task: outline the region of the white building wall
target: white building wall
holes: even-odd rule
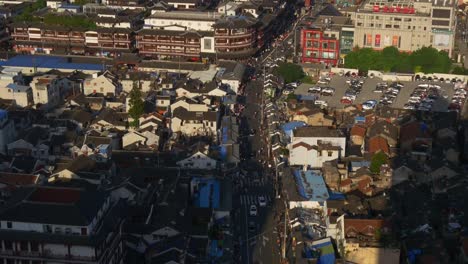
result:
[[[68,255],[68,246],[63,244],[55,244],[45,243],[43,244],[44,248],[44,251],[49,251],[51,254],[56,255],[63,256]]]
[[[342,158],[345,153],[346,143],[346,138],[342,137],[293,137],[290,145],[290,161],[291,165],[308,165],[314,168],[322,167],[323,162],[333,160],[338,158]],[[341,152],[333,151],[331,157],[328,156],[328,151],[322,151],[322,155],[320,156],[317,155],[317,151],[313,149],[308,150],[304,147],[300,146],[293,148],[294,145],[298,143],[303,142],[311,146],[316,146],[318,140],[331,143],[334,146],[341,146]]]
[[[70,252],[72,256],[87,257],[95,257],[95,251],[93,247],[72,245],[70,249]]]

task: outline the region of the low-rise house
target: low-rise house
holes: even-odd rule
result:
[[[396,147],[398,142],[399,133],[398,131],[398,127],[384,120],[378,120],[370,125],[367,130],[367,136],[370,138],[377,136],[381,136],[383,138],[387,140],[389,146],[392,147]]]
[[[374,154],[378,152],[382,152],[386,154],[388,156],[390,156],[391,153],[390,152],[389,146],[387,141],[384,137],[378,136],[374,136],[368,140],[368,149],[367,149],[370,154]]]
[[[127,127],[127,123],[128,113],[118,112],[112,109],[106,108],[104,108],[99,114],[92,122],[90,126],[90,127],[99,131],[109,130],[116,129],[121,131],[125,131]]]
[[[177,97],[186,97],[191,98],[204,95],[220,97],[226,96],[227,92],[218,85],[215,80],[207,83],[204,83],[199,80],[193,79],[185,79],[177,82],[174,88],[176,92]]]
[[[366,129],[364,126],[356,124],[351,128],[350,135],[350,139],[353,145],[362,145],[366,136]]]
[[[290,154],[290,165],[296,165],[309,166],[313,168],[321,168],[324,162],[339,159],[345,156],[344,155],[346,150],[346,138],[340,130],[330,129],[326,127],[298,127],[293,132],[291,143],[289,146]]]
[[[209,156],[209,146],[200,142],[192,146],[192,150],[189,156],[177,162],[178,166],[185,169],[195,169],[212,170],[217,168],[217,161]]]
[[[344,223],[346,242],[347,246],[352,247],[356,246],[360,247],[375,246],[381,245],[379,239],[382,234],[388,234],[390,231],[388,224],[382,219],[357,219],[345,218]]]
[[[14,100],[16,105],[21,107],[25,107],[30,106],[34,103],[33,98],[32,90],[30,86],[21,85],[14,83],[10,83],[4,88],[0,90],[0,98],[10,100]]]
[[[125,74],[124,74],[122,78],[121,77],[120,82],[122,86],[122,91],[129,93],[133,88],[135,84],[136,86],[141,89],[142,92],[148,92],[155,87],[156,83],[156,79],[152,74],[145,72],[129,72]]]
[[[238,62],[228,61],[219,61],[218,68],[217,79],[219,79],[221,83],[228,85],[230,91],[237,94],[241,84],[243,82],[246,69],[245,65]]]
[[[42,76],[37,76],[33,78],[32,82],[30,83],[32,90],[34,102],[37,105],[43,105],[47,109],[54,107],[60,103],[61,101],[60,87],[59,80],[57,75],[40,75]]]
[[[200,97],[191,98],[183,96],[176,99],[175,102],[170,105],[170,108],[172,112],[176,109],[180,107],[181,107],[188,111],[193,112],[206,112],[210,110],[209,106],[204,102],[202,101]]]
[[[217,136],[217,129],[218,113],[217,111],[197,112],[191,112],[186,110],[185,108],[179,107],[173,111],[172,115],[171,124],[171,128],[172,132],[180,132],[185,135],[188,136],[204,135],[209,136]]]
[[[139,119],[139,127],[140,129],[144,129],[152,131],[156,131],[158,128],[162,128],[165,127],[165,117],[158,113],[149,113],[151,114],[146,114],[142,115]]]
[[[88,127],[89,125],[92,121],[93,117],[91,113],[87,111],[80,109],[78,109],[74,110],[66,110],[61,113],[58,118],[60,120],[66,120],[71,122],[76,125],[77,125],[78,130],[82,130]]]
[[[132,149],[136,147],[137,148],[141,146],[145,146],[150,148],[153,149],[157,149],[159,145],[159,136],[152,132],[148,131],[131,131],[133,132],[129,132],[122,137],[122,148],[125,149]]]
[[[419,152],[421,155],[426,156],[430,155],[430,150],[432,143],[432,137],[428,127],[425,123],[416,121],[412,121],[412,122],[402,125],[400,129],[400,151],[403,153],[411,151]]]
[[[119,95],[122,89],[121,85],[118,80],[117,76],[108,71],[107,71],[102,74],[98,76],[94,75],[86,79],[84,83],[84,94],[87,95],[99,93],[108,96],[108,95],[113,96]]]

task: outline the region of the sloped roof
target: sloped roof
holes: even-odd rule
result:
[[[391,153],[390,152],[388,143],[386,139],[380,136],[374,136],[376,137],[372,137],[369,141],[369,147],[368,151],[371,153],[375,153],[376,152],[381,151],[387,154]]]

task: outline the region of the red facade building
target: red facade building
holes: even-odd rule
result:
[[[326,36],[323,30],[319,28],[313,29],[301,29],[301,43],[302,55],[301,59],[303,63],[323,63],[333,65],[337,65],[339,60],[339,33],[334,37],[332,33],[331,36]]]

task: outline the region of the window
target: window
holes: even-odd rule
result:
[[[387,24],[386,23],[385,28],[391,28],[393,26],[391,24]]]
[[[328,44],[329,43],[325,42],[323,43],[322,44],[322,48],[324,49],[328,49]]]
[[[7,222],[7,228],[11,229],[12,227],[12,222]]]
[[[209,162],[208,161],[206,165],[209,167],[211,167],[211,163]]]
[[[333,153],[332,151],[328,151],[328,157],[332,157]]]
[[[394,20],[395,21],[402,21],[402,19],[400,18],[395,17]]]
[[[376,34],[375,39],[375,47],[380,47],[381,40],[381,36],[380,34]]]
[[[87,228],[81,228],[81,235],[87,235]]]
[[[362,26],[364,24],[360,22],[359,23],[358,21],[357,26]]]
[[[392,46],[393,46],[397,47],[398,45],[398,36],[393,36],[392,41]]]
[[[372,35],[370,34],[367,35],[367,40],[366,41],[367,45],[370,45],[368,46],[372,45]]]

